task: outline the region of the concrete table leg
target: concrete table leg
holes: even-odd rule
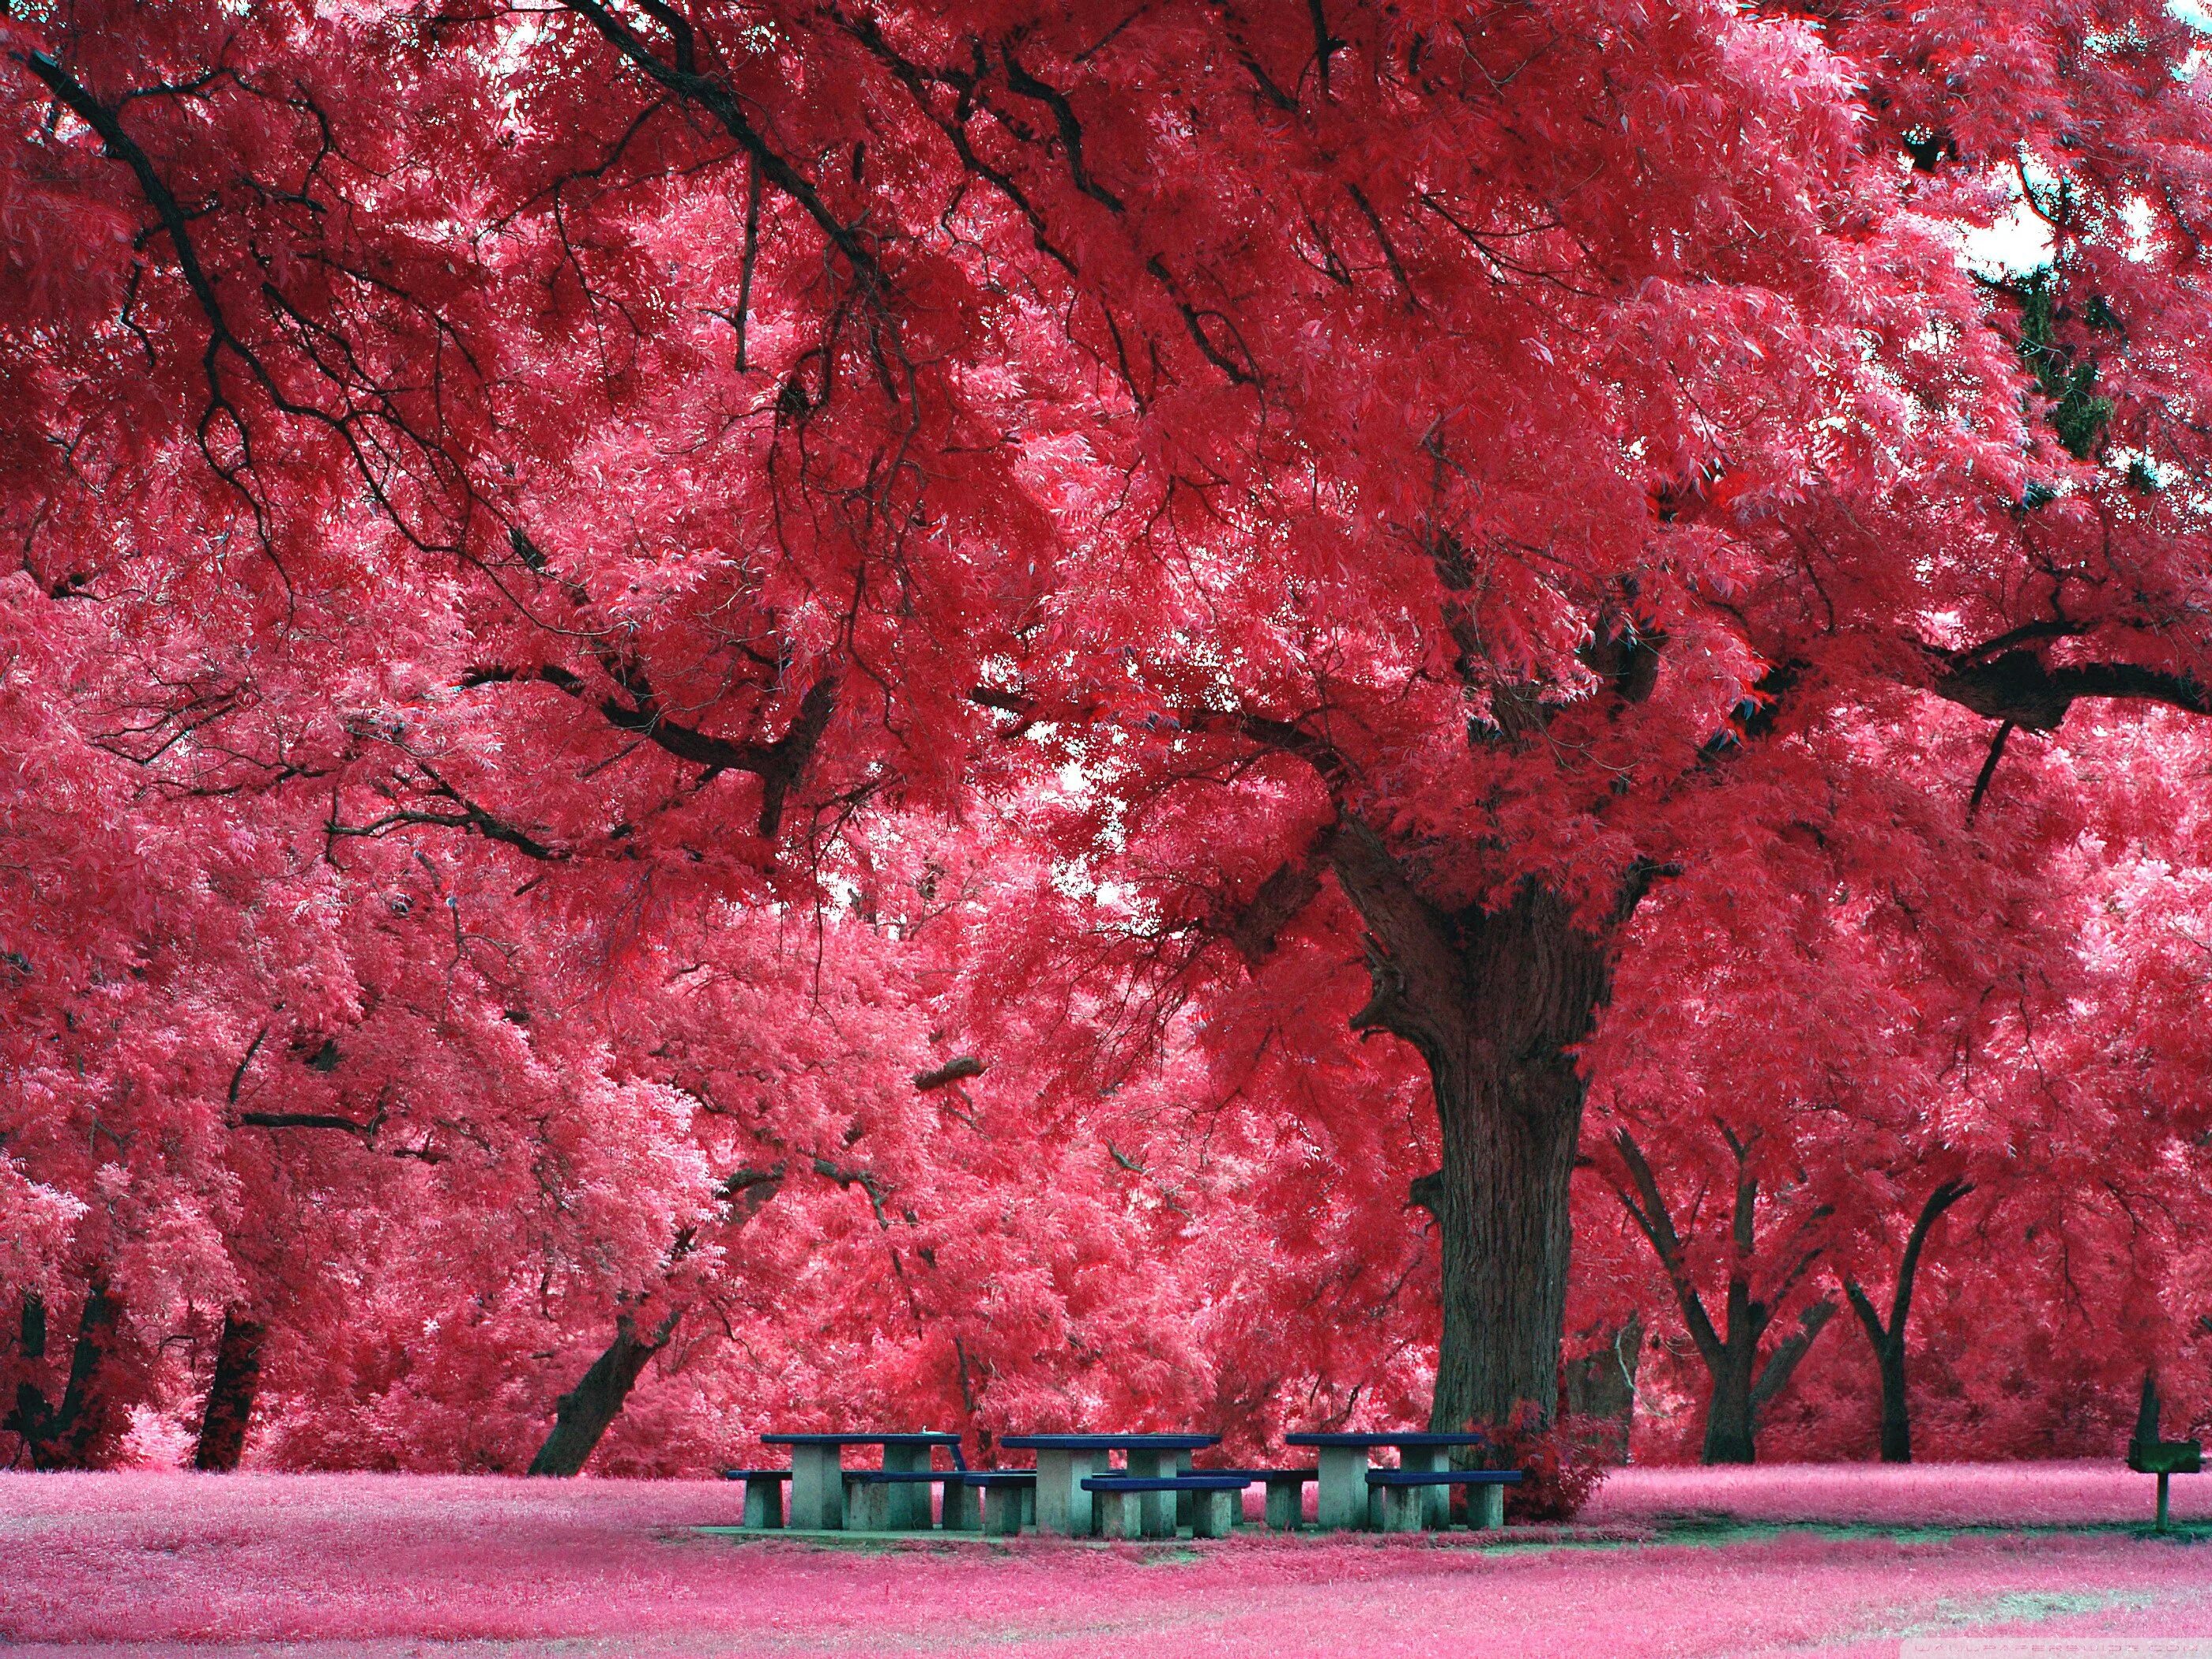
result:
[[[1186,1492],[1176,1494],[1176,1521],[1177,1528],[1194,1527],[1196,1512],[1194,1501],[1195,1494]],[[1173,1468],[1177,1475],[1193,1473],[1193,1458],[1190,1451],[1183,1450],[1177,1453]]]
[[[779,1480],[747,1480],[744,1484],[744,1525],[750,1528],[781,1528],[784,1524],[782,1481]]]
[[[976,1532],[981,1529],[980,1496],[981,1489],[963,1481],[948,1480],[945,1487],[943,1508],[943,1527],[945,1531]]]
[[[895,1530],[894,1507],[900,1500],[901,1488],[879,1483],[846,1480],[845,1528],[866,1533]]]
[[[844,1528],[844,1484],[840,1447],[801,1444],[792,1448],[791,1504],[790,1526],[797,1529],[834,1530]]]
[[[1144,1499],[1152,1494],[1121,1492],[1093,1493],[1104,1537],[1115,1540],[1135,1540],[1146,1536]]]
[[[1046,1449],[1036,1453],[1036,1524],[1041,1532],[1074,1537],[1086,1537],[1093,1534],[1093,1494],[1083,1489],[1082,1481],[1095,1474],[1093,1452]]]
[[[1441,1486],[1416,1489],[1423,1495],[1423,1525],[1431,1529],[1443,1531],[1449,1526],[1450,1488]],[[1443,1448],[1409,1447],[1401,1449],[1401,1467],[1405,1469],[1441,1473],[1449,1468],[1449,1451]]]
[[[1419,1487],[1389,1487],[1379,1489],[1382,1510],[1382,1530],[1393,1533],[1416,1532],[1423,1529],[1426,1517],[1426,1490]]]
[[[988,1490],[985,1500],[983,1529],[988,1536],[1013,1536],[1020,1532],[1023,1507],[1021,1490],[1010,1486],[994,1486]]]
[[[1267,1482],[1264,1517],[1267,1528],[1272,1530],[1296,1530],[1302,1522],[1304,1481],[1276,1479]]]
[[[1034,1484],[1025,1482],[1018,1488],[1021,1510],[1021,1525],[1034,1531],[1037,1526],[1036,1506],[1036,1489]]]
[[[1188,1493],[1192,1501],[1192,1530],[1194,1537],[1213,1539],[1231,1536],[1237,1509],[1241,1508],[1242,1492],[1231,1491],[1208,1491]]]
[[[886,1488],[888,1501],[882,1506],[885,1529],[907,1530],[928,1528],[931,1488],[927,1483],[902,1483]],[[883,1468],[887,1472],[916,1473],[930,1468],[930,1449],[927,1447],[888,1445],[883,1449]]]
[[[1504,1486],[1498,1484],[1484,1484],[1468,1487],[1469,1525],[1475,1529],[1503,1528],[1504,1522]]]
[[[1365,1476],[1370,1464],[1365,1448],[1324,1446],[1318,1450],[1318,1474],[1317,1524],[1322,1530],[1363,1530],[1368,1528],[1370,1504]]]
[[[1176,1535],[1176,1498],[1185,1495],[1171,1492],[1138,1493],[1144,1537],[1171,1538]],[[1176,1454],[1134,1448],[1127,1453],[1127,1465],[1128,1475],[1138,1478],[1161,1478],[1172,1473],[1176,1466]]]

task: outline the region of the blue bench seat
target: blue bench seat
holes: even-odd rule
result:
[[[1146,1495],[1165,1493],[1191,1495],[1191,1522],[1194,1537],[1227,1536],[1240,1515],[1242,1492],[1252,1481],[1242,1472],[1195,1472],[1171,1476],[1100,1475],[1085,1478],[1081,1484],[1100,1507],[1101,1531],[1109,1538],[1133,1539],[1146,1535],[1171,1536],[1173,1516],[1171,1507],[1163,1522],[1156,1507],[1148,1523]]]
[[[1259,1468],[1194,1470],[1193,1474],[1238,1475],[1245,1478],[1249,1484],[1265,1484],[1264,1525],[1270,1530],[1294,1530],[1303,1523],[1303,1487],[1318,1479],[1317,1467],[1299,1468]]]
[[[789,1468],[732,1468],[722,1471],[723,1479],[744,1481],[744,1526],[755,1528],[781,1528],[785,1523],[782,1486],[792,1479]]]
[[[1006,1536],[1017,1534],[1024,1523],[1033,1525],[1036,1475],[1035,1470],[846,1470],[843,1476],[848,1490],[848,1527],[862,1531],[897,1529],[892,1505],[884,1501],[889,1489],[942,1484],[944,1487],[943,1522],[945,1529]]]

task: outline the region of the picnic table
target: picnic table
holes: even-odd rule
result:
[[[762,1435],[762,1443],[790,1447],[790,1526],[797,1529],[842,1530],[846,1524],[846,1474],[842,1459],[847,1446],[881,1446],[883,1474],[913,1478],[890,1485],[884,1495],[882,1518],[886,1528],[927,1529],[931,1524],[932,1449],[943,1446],[958,1449],[958,1435],[936,1432],[895,1433],[789,1433]]]
[[[1084,1481],[1109,1471],[1100,1464],[1116,1451],[1122,1455],[1127,1475],[1135,1479],[1159,1479],[1175,1474],[1187,1465],[1189,1453],[1219,1444],[1219,1435],[1158,1433],[1109,1434],[1047,1434],[1004,1437],[998,1443],[1006,1449],[1033,1450],[1036,1458],[1036,1525],[1039,1531],[1085,1538],[1094,1531],[1093,1494]],[[1177,1499],[1187,1496],[1170,1490],[1141,1494],[1141,1525],[1144,1536],[1173,1537],[1177,1522]]]
[[[1449,1525],[1450,1484],[1469,1485],[1471,1504],[1480,1492],[1482,1511],[1476,1525],[1502,1525],[1503,1486],[1520,1477],[1502,1473],[1493,1479],[1452,1475],[1448,1463],[1453,1449],[1489,1444],[1487,1436],[1476,1432],[1400,1431],[1373,1433],[1310,1433],[1285,1435],[1285,1445],[1316,1449],[1318,1472],[1316,1522],[1322,1529],[1353,1530],[1382,1529],[1383,1495],[1389,1484],[1370,1483],[1370,1453],[1382,1447],[1397,1450],[1400,1471],[1437,1477],[1433,1482],[1407,1483],[1410,1496],[1418,1494],[1422,1525],[1439,1531]]]

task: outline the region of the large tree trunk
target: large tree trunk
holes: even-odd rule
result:
[[[1571,1050],[1589,1035],[1610,988],[1606,944],[1576,927],[1567,902],[1531,882],[1503,909],[1444,912],[1420,896],[1370,830],[1348,818],[1328,838],[1329,865],[1365,922],[1372,999],[1352,1019],[1356,1029],[1388,1031],[1413,1043],[1428,1064],[1442,1134],[1443,1164],[1434,1203],[1442,1243],[1443,1323],[1431,1426],[1442,1431],[1506,1421],[1523,1405],[1548,1420],[1556,1401],[1571,1243],[1569,1185],[1580,1133],[1584,1091]]]
[[[616,1337],[573,1389],[556,1401],[556,1424],[529,1465],[529,1475],[573,1476],[579,1474],[620,1410],[647,1363],[668,1343],[681,1312],[673,1310],[650,1338],[639,1338],[633,1316],[626,1312],[617,1316]]]
[[[118,1428],[116,1408],[103,1388],[105,1364],[112,1347],[119,1309],[103,1279],[90,1286],[82,1310],[64,1398],[58,1408],[51,1404],[43,1390],[27,1380],[19,1382],[15,1406],[0,1424],[22,1438],[33,1468],[41,1470],[88,1469]],[[44,1357],[46,1314],[42,1302],[26,1297],[22,1312],[23,1350],[27,1358]]]
[[[1449,1064],[1432,1074],[1443,1145],[1440,1206],[1443,1325],[1431,1428],[1453,1431],[1473,1423],[1504,1423],[1517,1407],[1531,1402],[1547,1417],[1554,1401],[1571,1243],[1568,1188],[1582,1121],[1582,1088],[1564,1056],[1559,1068],[1528,1066],[1521,1078],[1508,1079],[1485,1065]]]
[[[194,1468],[205,1472],[232,1472],[238,1468],[258,1389],[265,1327],[233,1310],[226,1313],[195,1453]]]

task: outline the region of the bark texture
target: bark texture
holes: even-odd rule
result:
[[[226,1313],[195,1453],[194,1467],[204,1472],[234,1472],[239,1466],[258,1390],[265,1327],[234,1309]]]
[[[625,1401],[645,1365],[669,1343],[681,1311],[672,1311],[649,1337],[640,1338],[633,1316],[624,1312],[617,1317],[616,1336],[574,1389],[557,1399],[556,1425],[535,1455],[526,1473],[534,1476],[573,1476],[580,1473]]]
[[[1531,882],[1503,909],[1446,911],[1425,899],[1369,828],[1348,817],[1332,832],[1325,847],[1330,868],[1364,922],[1371,997],[1352,1022],[1361,1031],[1386,1031],[1412,1043],[1428,1064],[1442,1135],[1443,1167],[1431,1193],[1442,1245],[1443,1326],[1431,1426],[1441,1430],[1508,1420],[1524,1404],[1547,1419],[1555,1404],[1571,1241],[1568,1194],[1585,1096],[1571,1050],[1588,1036],[1611,988],[1608,943],[1576,926],[1568,902]]]
[[[1917,1273],[1931,1228],[1948,1209],[1973,1190],[1972,1183],[1947,1180],[1931,1192],[1911,1229],[1901,1260],[1887,1326],[1864,1289],[1852,1278],[1844,1281],[1847,1297],[1874,1350],[1876,1358],[1881,1392],[1881,1458],[1885,1462],[1908,1463],[1912,1460],[1906,1367],[1906,1333]]]

